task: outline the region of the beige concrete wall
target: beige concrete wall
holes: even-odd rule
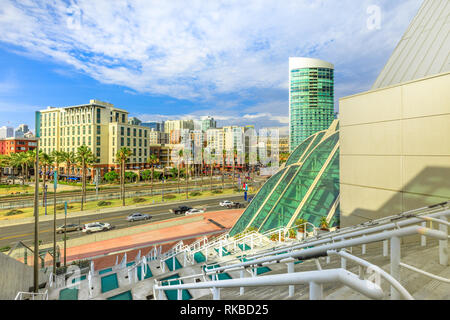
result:
[[[439,75],[340,99],[340,153],[341,225],[345,226],[435,203],[450,200],[450,72]]]
[[[19,291],[29,292],[29,288],[33,286],[33,268],[22,263],[10,257],[3,253],[0,253],[0,300],[13,300]]]

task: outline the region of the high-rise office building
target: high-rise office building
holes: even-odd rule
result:
[[[14,128],[6,126],[2,126],[4,127],[0,127],[0,139],[11,138],[9,137],[14,137]]]
[[[319,131],[328,129],[334,118],[334,68],[333,64],[317,59],[293,57],[295,58],[289,58],[289,113],[290,125],[289,132],[291,152],[303,141],[310,136]]]

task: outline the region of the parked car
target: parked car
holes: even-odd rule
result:
[[[56,231],[58,234],[63,233],[66,229],[66,232],[77,231],[79,231],[83,229],[83,228],[81,225],[77,224],[66,224],[68,225],[63,225],[56,228]]]
[[[228,200],[225,200],[219,203],[219,205],[223,207],[225,207],[229,205],[233,204],[233,202]]]
[[[176,214],[183,214],[192,209],[191,207],[185,206],[179,206],[178,208],[170,209],[170,212]]]
[[[91,232],[106,231],[112,229],[112,226],[108,223],[95,222],[93,223],[85,224],[82,231],[88,234],[93,233]]]
[[[189,215],[194,214],[204,213],[205,211],[201,209],[198,209],[194,208],[192,209],[191,209],[187,211],[186,211],[185,215]]]
[[[127,216],[126,220],[131,222],[136,221],[143,220],[147,220],[151,218],[151,216],[147,214],[138,213],[134,213]]]

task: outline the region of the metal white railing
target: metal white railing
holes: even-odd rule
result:
[[[15,300],[48,300],[48,292],[47,290],[44,292],[37,292],[39,293],[31,292],[18,292],[15,298]]]
[[[210,288],[213,292],[214,299],[220,298],[220,288],[231,287],[240,287],[242,293],[245,286],[270,285],[283,285],[288,283],[290,290],[290,296],[294,285],[298,279],[292,276],[293,272],[293,261],[313,259],[335,255],[341,256],[342,269],[345,269],[347,259],[359,265],[361,278],[364,268],[375,272],[384,278],[391,285],[391,299],[412,299],[411,295],[398,283],[400,266],[447,283],[447,279],[439,277],[400,262],[400,238],[412,235],[419,235],[423,238],[432,237],[439,240],[439,252],[440,264],[448,265],[448,216],[450,215],[449,202],[417,209],[397,215],[372,221],[358,226],[343,229],[324,235],[318,235],[311,239],[305,239],[300,243],[274,250],[267,251],[251,257],[247,257],[248,261],[229,264],[216,267],[206,265],[203,274],[218,274],[224,272],[241,270],[241,278],[229,280],[216,280],[199,283],[170,285],[170,281],[174,282],[178,279],[171,279],[166,286],[162,286],[162,282],[156,282],[153,290],[192,289]],[[343,250],[357,246],[362,246],[364,255],[366,244],[383,241],[383,247],[389,240],[391,244],[391,270],[390,274],[364,260],[351,255]],[[288,263],[288,273],[274,276],[265,276],[244,278],[242,271],[248,268],[256,268],[282,262]],[[310,283],[310,290],[320,291],[320,286],[315,286],[307,273],[301,273],[305,277],[300,283]],[[439,223],[439,230],[424,227],[423,221]],[[321,293],[310,295],[311,299],[321,297]],[[290,283],[286,280],[288,276],[295,282]],[[318,263],[319,272],[325,272],[330,270],[322,270]],[[197,277],[202,275],[194,275],[187,278]]]

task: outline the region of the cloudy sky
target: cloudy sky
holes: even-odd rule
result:
[[[146,121],[213,115],[220,125],[233,124],[253,124],[259,127],[280,127],[286,132],[288,121],[288,57],[316,57],[335,64],[335,95],[337,112],[339,98],[369,89],[421,5],[422,0],[230,0],[226,1],[212,0],[45,0],[0,0],[0,126],[27,123],[34,128],[34,111],[51,106],[59,107],[87,103],[92,99],[107,101],[128,110],[131,115]],[[379,28],[373,28],[374,14],[374,8],[380,8]]]

